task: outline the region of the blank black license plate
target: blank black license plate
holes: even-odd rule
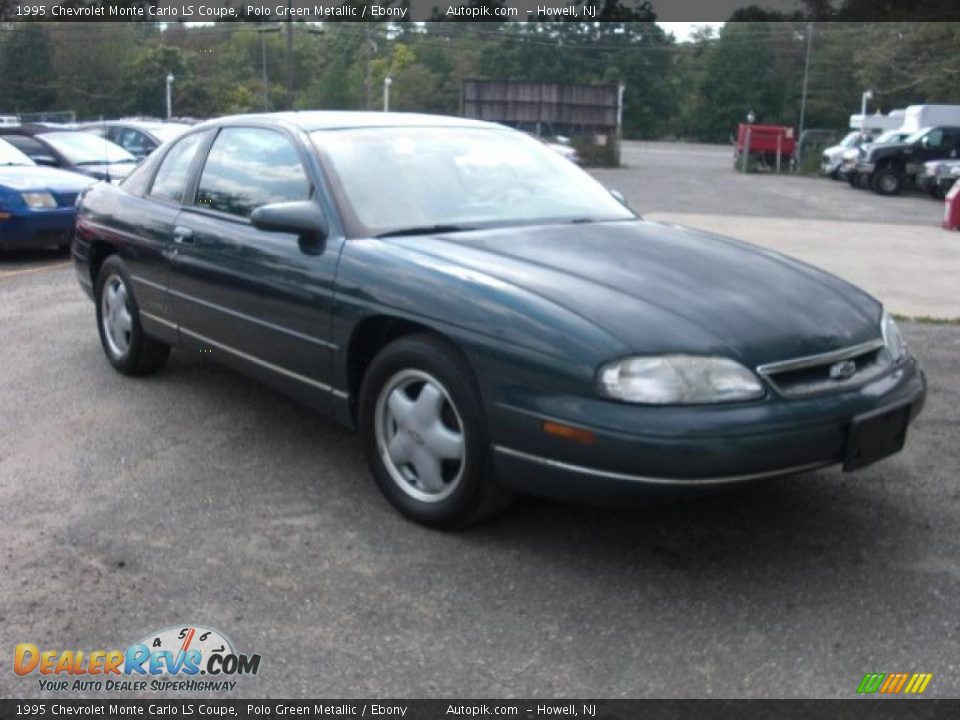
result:
[[[843,471],[851,471],[859,469],[898,452],[904,448],[911,411],[910,403],[890,408],[886,408],[855,417],[850,424]]]

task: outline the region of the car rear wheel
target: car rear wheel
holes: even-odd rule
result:
[[[872,188],[876,193],[887,196],[897,195],[902,191],[904,184],[903,176],[893,167],[887,166],[876,171],[873,176],[871,182]]]
[[[419,334],[402,338],[384,348],[374,359],[363,380],[360,396],[359,424],[369,463],[378,486],[395,508],[410,519],[428,526],[449,529],[464,527],[477,522],[503,507],[509,499],[509,493],[494,482],[489,440],[480,396],[472,371],[459,353],[445,342],[432,336]]]
[[[123,374],[133,376],[151,373],[159,369],[166,363],[170,350],[169,346],[149,337],[143,332],[139,317],[139,308],[133,293],[129,275],[123,262],[119,257],[111,256],[105,260],[98,273],[96,288],[96,314],[101,343],[108,360],[115,369]]]

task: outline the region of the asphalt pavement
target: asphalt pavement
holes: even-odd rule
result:
[[[193,622],[222,630],[241,652],[262,654],[260,674],[240,680],[229,697],[852,697],[865,672],[933,672],[929,697],[960,696],[960,486],[960,326],[905,323],[907,340],[929,374],[930,396],[902,454],[850,476],[833,469],[768,482],[689,502],[601,511],[525,498],[492,522],[457,535],[431,531],[402,520],[373,487],[356,437],[262,385],[189,354],[175,351],[167,368],[153,378],[129,379],[115,373],[101,354],[91,305],[61,255],[0,257],[0,697],[43,697],[35,677],[18,678],[10,670],[14,643],[31,642],[50,649],[122,649],[154,630]]]
[[[960,234],[940,228],[945,204],[915,191],[896,197],[884,197],[826,178],[770,173],[741,173],[733,171],[730,147],[667,143],[626,143],[623,152],[624,168],[592,171],[606,185],[622,191],[632,206],[648,219],[702,229],[727,235],[786,254],[841,276],[879,298],[892,313],[911,318],[960,319],[960,295],[954,290],[960,271]]]

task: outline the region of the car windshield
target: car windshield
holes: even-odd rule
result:
[[[59,152],[71,163],[75,165],[92,165],[136,162],[134,156],[122,148],[102,138],[92,134],[83,132],[53,132],[44,133],[41,137]]]
[[[922,138],[934,129],[933,127],[927,127],[922,129],[921,129],[910,135],[905,138],[903,142],[906,144],[913,144],[920,141]]]
[[[480,128],[406,127],[384,127],[315,132],[312,136],[316,145],[326,154],[339,186],[339,199],[347,205],[368,235],[420,229],[445,230],[552,222],[580,222],[635,219],[635,215],[617,201],[603,186],[573,164],[521,132]]]
[[[873,142],[878,144],[881,143],[898,142],[905,134],[898,130],[893,130],[891,131],[887,131],[878,136]]]
[[[0,139],[0,166],[30,166],[35,164],[30,158],[5,140]]]
[[[860,132],[851,132],[841,140],[840,145],[841,147],[848,148],[853,147],[857,142],[860,136]]]

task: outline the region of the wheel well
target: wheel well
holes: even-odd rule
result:
[[[90,247],[89,254],[89,267],[91,283],[96,287],[97,278],[101,266],[108,256],[115,253],[117,249],[105,242],[97,240],[93,242]]]
[[[883,170],[890,168],[896,172],[901,174],[906,170],[903,161],[896,159],[888,159],[886,160],[881,160],[878,166],[877,170]]]
[[[437,333],[432,328],[415,322],[392,316],[373,316],[360,322],[352,333],[347,349],[347,378],[352,412],[356,415],[359,392],[364,376],[373,359],[381,348],[403,336],[420,332]]]

